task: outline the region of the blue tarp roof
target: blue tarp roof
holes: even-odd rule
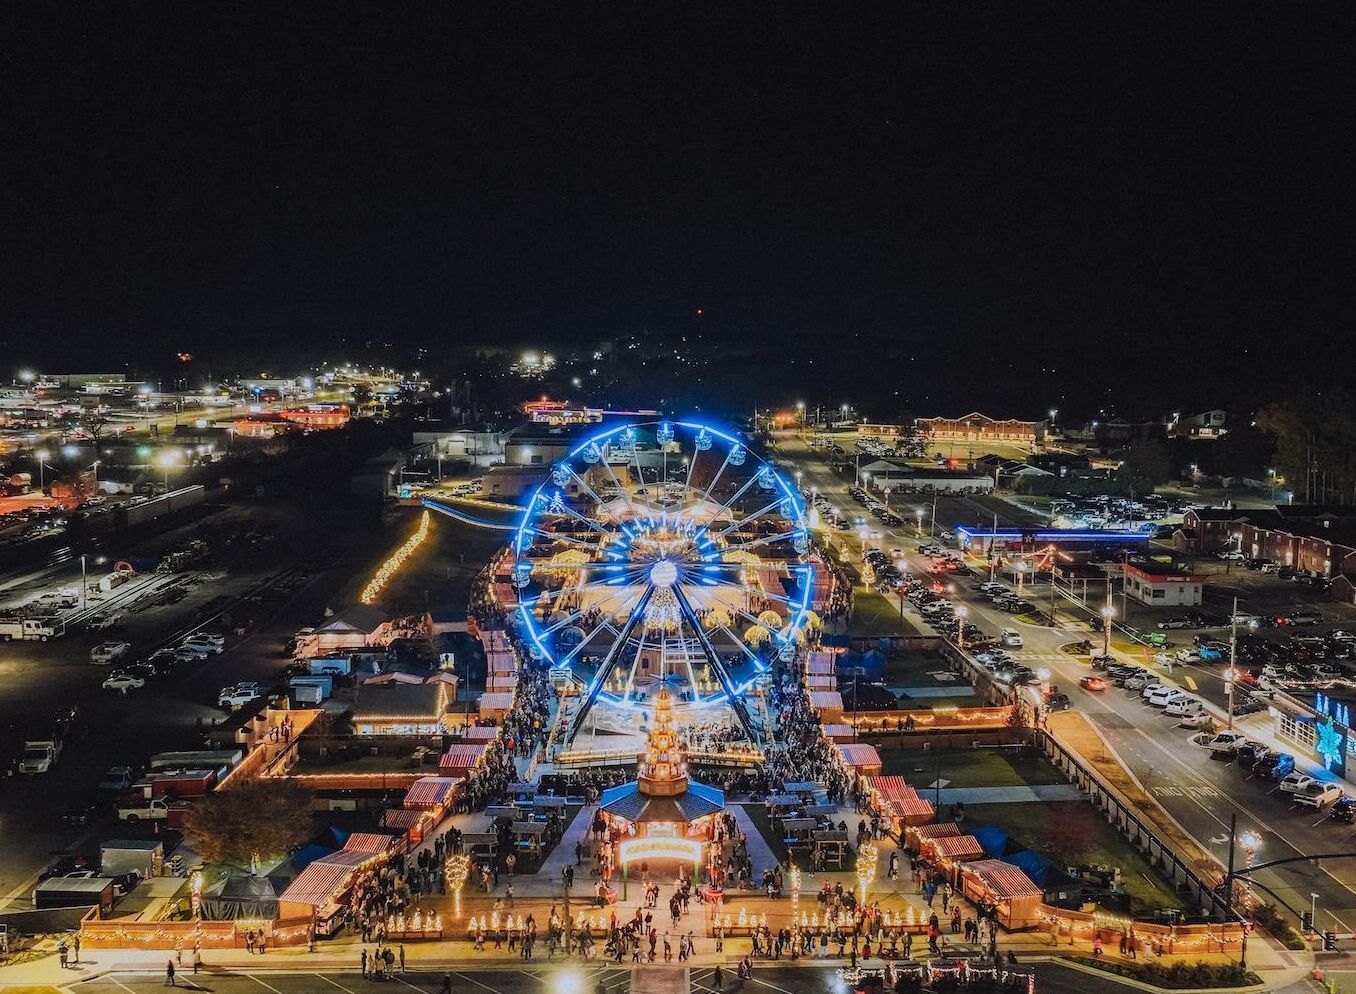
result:
[[[987,825],[975,828],[970,832],[977,840],[986,853],[992,857],[1002,857],[1008,845],[1009,838],[1006,832],[995,826]]]
[[[306,846],[299,850],[292,856],[291,863],[299,872],[317,859],[331,854],[337,850],[314,844]]]
[[[1023,871],[1036,884],[1043,886],[1052,866],[1049,860],[1040,854],[1030,850],[1023,850],[1004,857],[1004,861],[1010,863]]]

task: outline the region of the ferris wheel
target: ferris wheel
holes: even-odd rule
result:
[[[775,655],[790,660],[817,619],[811,610],[814,580],[804,502],[785,476],[733,435],[711,426],[683,420],[622,424],[589,436],[551,467],[548,479],[533,493],[512,540],[512,583],[517,591],[517,607],[531,655],[580,685],[584,696],[571,735],[598,701],[623,709],[642,707],[666,684],[682,709],[729,704],[750,735],[754,735],[743,699]]]

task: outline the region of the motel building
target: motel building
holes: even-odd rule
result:
[[[1200,606],[1202,602],[1204,576],[1183,572],[1173,566],[1149,562],[1125,564],[1124,571],[1125,589],[1128,595],[1141,603],[1152,606]]]

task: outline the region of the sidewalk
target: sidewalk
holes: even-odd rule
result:
[[[276,948],[261,956],[241,950],[205,950],[203,976],[240,973],[338,972],[355,973],[360,969],[361,944],[347,939],[318,944],[311,954],[304,947]],[[54,955],[21,966],[0,968],[0,985],[65,985],[111,973],[163,974],[173,951],[121,950],[85,950],[79,967],[61,970]],[[518,969],[527,961],[507,950],[474,952],[469,941],[461,939],[404,944],[408,972],[436,972],[474,968]],[[1014,953],[1019,963],[1032,958],[1058,958],[1069,955],[1091,956],[1092,950],[1088,943],[1054,945],[1045,933],[1021,933],[1001,938],[998,947],[1001,954]],[[1309,972],[1309,967],[1282,956],[1263,942],[1248,947],[1249,965],[1273,991],[1299,980]],[[671,967],[724,965],[730,968],[751,949],[749,939],[726,939],[724,953],[715,953],[713,940],[701,936],[695,956],[685,964],[672,963]],[[779,961],[759,957],[756,963],[796,964],[808,967],[840,967],[849,965],[848,957],[784,957]],[[531,963],[537,966],[551,962],[585,962],[577,957],[547,959],[545,944],[539,940]],[[1237,956],[1221,954],[1172,957],[1184,961],[1233,962]],[[947,952],[973,956],[981,951],[967,943],[947,943]],[[1135,963],[1108,946],[1103,957],[1107,962]],[[928,959],[926,941],[916,936],[914,949],[917,959]],[[193,980],[187,953],[179,975],[185,980]],[[596,943],[597,954],[587,962],[603,965],[602,942]],[[874,955],[869,961],[858,960],[859,965],[881,965],[888,961]],[[620,965],[632,966],[628,955]]]

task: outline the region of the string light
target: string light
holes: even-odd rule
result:
[[[419,525],[414,534],[391,555],[381,566],[360,594],[360,602],[367,605],[373,604],[381,591],[427,538],[430,525],[430,513],[426,510],[422,513]]]

